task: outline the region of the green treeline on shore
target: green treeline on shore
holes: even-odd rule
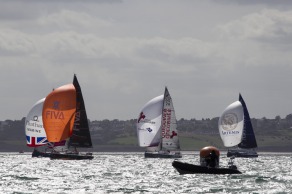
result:
[[[116,119],[112,120],[106,120],[108,119],[99,121],[95,120],[89,122],[90,129],[93,145],[92,151],[144,151],[144,149],[138,146],[136,130],[136,119],[127,120],[125,121]],[[292,113],[283,118],[277,116],[273,119],[268,119],[264,117],[260,119],[251,118],[258,145],[258,151],[275,151],[288,152],[292,151]],[[223,145],[218,130],[218,117],[210,119],[208,118],[199,120],[195,119],[181,119],[177,121],[180,140],[182,150],[190,151],[199,150],[203,147],[209,145],[215,146],[222,150],[226,150]],[[25,118],[20,119],[22,120],[10,120],[0,121],[0,151],[4,152],[7,151],[16,152],[21,150],[26,151],[30,151],[33,149],[26,146],[26,140],[24,128]]]

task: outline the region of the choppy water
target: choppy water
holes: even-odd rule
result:
[[[74,161],[52,160],[45,158],[32,158],[30,153],[23,154],[9,153],[0,153],[0,193],[292,193],[292,154],[259,153],[260,155],[258,159],[237,158],[235,161],[239,169],[244,174],[238,175],[208,175],[204,174],[180,175],[171,165],[172,159],[145,159],[142,153],[94,153],[95,158],[90,161]],[[199,160],[198,153],[183,152],[183,157],[181,161],[198,164]],[[228,158],[225,157],[223,153],[220,159],[221,166],[227,166]]]

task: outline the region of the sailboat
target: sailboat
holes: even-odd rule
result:
[[[137,132],[139,144],[140,147],[146,147],[146,150],[144,154],[145,158],[181,158],[182,156],[180,152],[180,145],[178,135],[176,118],[172,100],[167,88],[165,88],[164,95],[157,96],[145,104],[140,113],[137,120]]]
[[[78,160],[89,159],[93,159],[92,153],[81,154],[77,150],[77,148],[92,148],[92,144],[84,102],[80,86],[78,81],[76,75],[74,75],[73,84],[64,85],[52,91],[45,99],[42,114],[44,127],[46,132],[48,141],[57,144],[63,143],[63,145],[58,146],[57,150],[54,146],[52,152],[49,157],[52,159],[69,159]]]
[[[240,157],[259,157],[255,149],[257,148],[257,144],[250,117],[248,112],[247,107],[240,93],[239,95],[239,100],[229,105],[223,112],[219,120],[218,127],[219,125],[219,132],[224,145],[226,147],[230,148],[227,153],[227,157],[233,157],[231,156]]]
[[[45,130],[43,127],[42,114],[43,104],[45,100],[45,98],[43,98],[36,102],[32,107],[27,116],[25,120],[25,130],[27,146],[30,147],[34,147],[34,151],[32,153],[32,157],[49,157],[50,155],[50,150],[48,146],[47,146],[49,142],[48,143],[47,138]]]

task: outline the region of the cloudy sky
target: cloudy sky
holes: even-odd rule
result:
[[[89,120],[116,119],[126,120],[136,118],[144,104],[153,97],[163,94],[166,85],[174,101],[177,118],[197,119],[218,117],[231,102],[237,101],[240,92],[245,100],[252,118],[273,118],[278,115],[283,118],[292,111],[292,1],[287,0],[148,0],[25,0],[0,0],[0,88],[1,94],[0,109],[0,120],[24,118],[34,103],[48,94],[52,89],[72,82],[75,72],[81,85]]]

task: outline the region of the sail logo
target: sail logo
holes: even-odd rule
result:
[[[237,115],[233,113],[226,113],[228,114],[224,114],[222,117],[221,121],[221,125],[224,130],[229,131],[233,130],[237,127],[238,121]]]
[[[138,128],[138,130],[145,131],[147,131],[151,133],[153,130],[153,129],[149,127],[147,128]]]
[[[150,127],[148,128],[145,129],[149,132],[152,132],[152,130]]]
[[[162,137],[165,138],[169,139],[171,137],[170,132],[171,116],[171,109],[163,109],[162,122]]]
[[[172,133],[170,137],[172,140],[173,137],[179,135],[174,131],[172,131]]]
[[[58,119],[62,120],[65,119],[64,113],[61,111],[46,111],[46,118],[49,119]]]
[[[59,108],[59,101],[54,101],[53,104],[53,109],[58,110]]]
[[[33,121],[38,121],[38,116],[34,116],[33,119]]]
[[[143,112],[141,112],[138,119],[138,123],[143,119],[147,118],[146,117]]]

